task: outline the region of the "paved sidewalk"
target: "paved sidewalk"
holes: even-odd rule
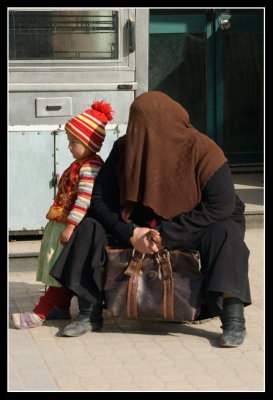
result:
[[[69,321],[48,321],[41,327],[28,330],[16,330],[10,324],[8,346],[9,360],[8,391],[124,391],[264,391],[264,233],[262,229],[253,229],[246,232],[246,242],[251,252],[249,267],[249,273],[253,304],[245,309],[247,336],[244,343],[236,349],[218,348],[217,339],[222,332],[218,318],[201,325],[185,325],[173,323],[144,322],[113,320],[105,316],[105,326],[101,333],[88,333],[80,337],[70,338],[61,336],[61,330]],[[43,292],[43,285],[35,281],[36,258],[12,258],[9,267],[9,300],[10,304],[9,313],[32,310]],[[76,299],[73,297],[72,315],[77,316]]]

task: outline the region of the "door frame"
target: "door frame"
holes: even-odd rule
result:
[[[224,132],[224,128],[223,123],[224,119],[223,74],[223,57],[222,34],[224,34],[219,24],[219,16],[223,9],[209,9],[191,10],[187,9],[187,14],[167,14],[169,10],[165,10],[166,14],[150,15],[150,20],[149,33],[205,33],[207,43],[206,62],[207,102],[207,135],[217,143],[221,147],[223,146]],[[263,31],[263,22],[262,17],[254,15],[247,15],[248,20],[244,15],[232,15],[232,23],[229,29],[233,32],[253,32],[253,25],[259,32]],[[244,164],[263,164],[263,152],[246,152],[244,153],[227,153],[229,159],[229,163],[237,165]]]

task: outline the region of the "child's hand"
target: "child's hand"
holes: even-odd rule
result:
[[[71,224],[67,224],[65,229],[63,231],[60,237],[60,242],[63,244],[67,243],[69,240],[75,228],[75,225]]]

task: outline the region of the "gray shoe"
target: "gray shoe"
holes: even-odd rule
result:
[[[83,315],[79,314],[77,318],[73,320],[70,324],[65,327],[63,331],[63,336],[71,337],[75,337],[80,336],[92,330],[92,328],[90,322],[90,317],[86,317],[86,315]]]
[[[68,336],[73,337],[82,335],[90,331],[97,332],[101,330],[103,325],[102,312],[102,306],[101,302],[94,304],[89,303],[86,299],[78,296],[79,312],[80,310],[78,317],[63,329],[63,336]]]

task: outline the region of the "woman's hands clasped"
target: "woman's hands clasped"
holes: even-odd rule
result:
[[[159,251],[160,249],[159,243],[152,239],[155,237],[151,234],[156,231],[152,229],[144,227],[136,227],[134,230],[133,235],[130,239],[130,242],[135,249],[141,253],[146,254],[152,254]],[[158,236],[160,235],[156,232]]]

